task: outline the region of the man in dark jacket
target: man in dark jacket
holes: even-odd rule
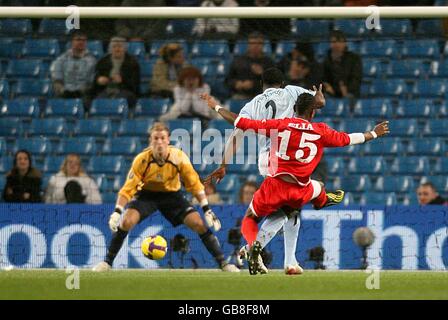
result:
[[[448,205],[448,202],[443,198],[439,195],[434,185],[430,182],[426,182],[424,183],[423,183],[418,187],[417,192],[418,201],[420,205],[426,205],[430,204],[437,205]]]
[[[95,87],[94,89],[96,98],[126,98],[130,109],[134,107],[139,94],[140,84],[140,69],[138,61],[132,56],[127,53],[127,44],[124,38],[119,37],[115,37],[111,39],[109,47],[109,53],[98,61],[95,72]]]
[[[336,97],[359,97],[362,77],[362,62],[360,56],[352,52],[347,50],[347,44],[345,36],[340,30],[333,30],[330,37],[331,39],[330,49],[324,62],[324,84],[326,93]]]

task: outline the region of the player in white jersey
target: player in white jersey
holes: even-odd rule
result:
[[[312,91],[296,86],[289,85],[284,87],[284,77],[281,71],[276,68],[268,68],[263,74],[262,79],[264,92],[258,95],[254,98],[241,109],[239,116],[255,120],[292,118],[294,114],[294,105],[299,95],[306,92],[315,96],[316,109],[324,106],[325,100],[321,91]],[[294,207],[288,212],[280,211],[266,218],[261,227],[257,236],[257,240],[264,248],[283,226],[284,232],[284,240],[285,256],[284,261],[285,273],[290,274],[301,274],[303,270],[298,263],[295,256],[298,234],[300,226],[300,220],[297,214],[297,210],[293,212]],[[240,142],[243,138],[244,133],[239,129],[235,129],[232,135],[228,140],[226,144],[223,161],[220,167],[205,179],[205,184],[215,178],[218,182],[226,175],[225,168],[236,151]],[[260,144],[258,164],[260,175],[266,178],[268,171],[268,162],[270,146],[270,140],[263,136],[259,139],[264,139]],[[262,269],[259,273],[266,273],[267,269],[261,263]],[[243,248],[241,253],[247,252],[247,248]]]

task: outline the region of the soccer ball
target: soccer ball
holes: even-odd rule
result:
[[[162,236],[158,235],[154,236],[151,236],[147,237],[142,241],[141,248],[143,255],[149,259],[154,260],[159,260],[163,258],[166,254],[167,250],[167,242]]]

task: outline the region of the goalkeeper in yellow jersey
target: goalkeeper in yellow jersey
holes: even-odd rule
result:
[[[215,259],[222,270],[232,272],[240,272],[236,266],[226,263],[221,247],[218,240],[208,227],[213,227],[216,232],[221,228],[220,221],[209,207],[203,186],[187,155],[181,150],[169,145],[170,139],[170,133],[168,127],[159,122],[153,125],[149,132],[149,148],[137,155],[128,174],[126,182],[119,192],[115,209],[110,217],[109,226],[113,233],[112,239],[105,260],[94,267],[93,271],[106,271],[111,269],[113,262],[130,230],[135,226],[157,210],[174,226],[184,224],[197,233],[207,249]],[[180,192],[181,179],[187,191],[192,193],[196,197],[204,212],[206,225],[197,210],[188,202]]]

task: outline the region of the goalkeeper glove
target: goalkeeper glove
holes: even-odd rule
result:
[[[122,208],[116,207],[114,211],[111,215],[109,221],[109,228],[110,228],[112,232],[117,232],[120,221],[122,210]]]
[[[210,206],[206,205],[202,207],[203,210],[206,223],[209,228],[213,228],[215,232],[219,231],[221,228],[221,223],[219,219],[215,214],[209,207]]]

